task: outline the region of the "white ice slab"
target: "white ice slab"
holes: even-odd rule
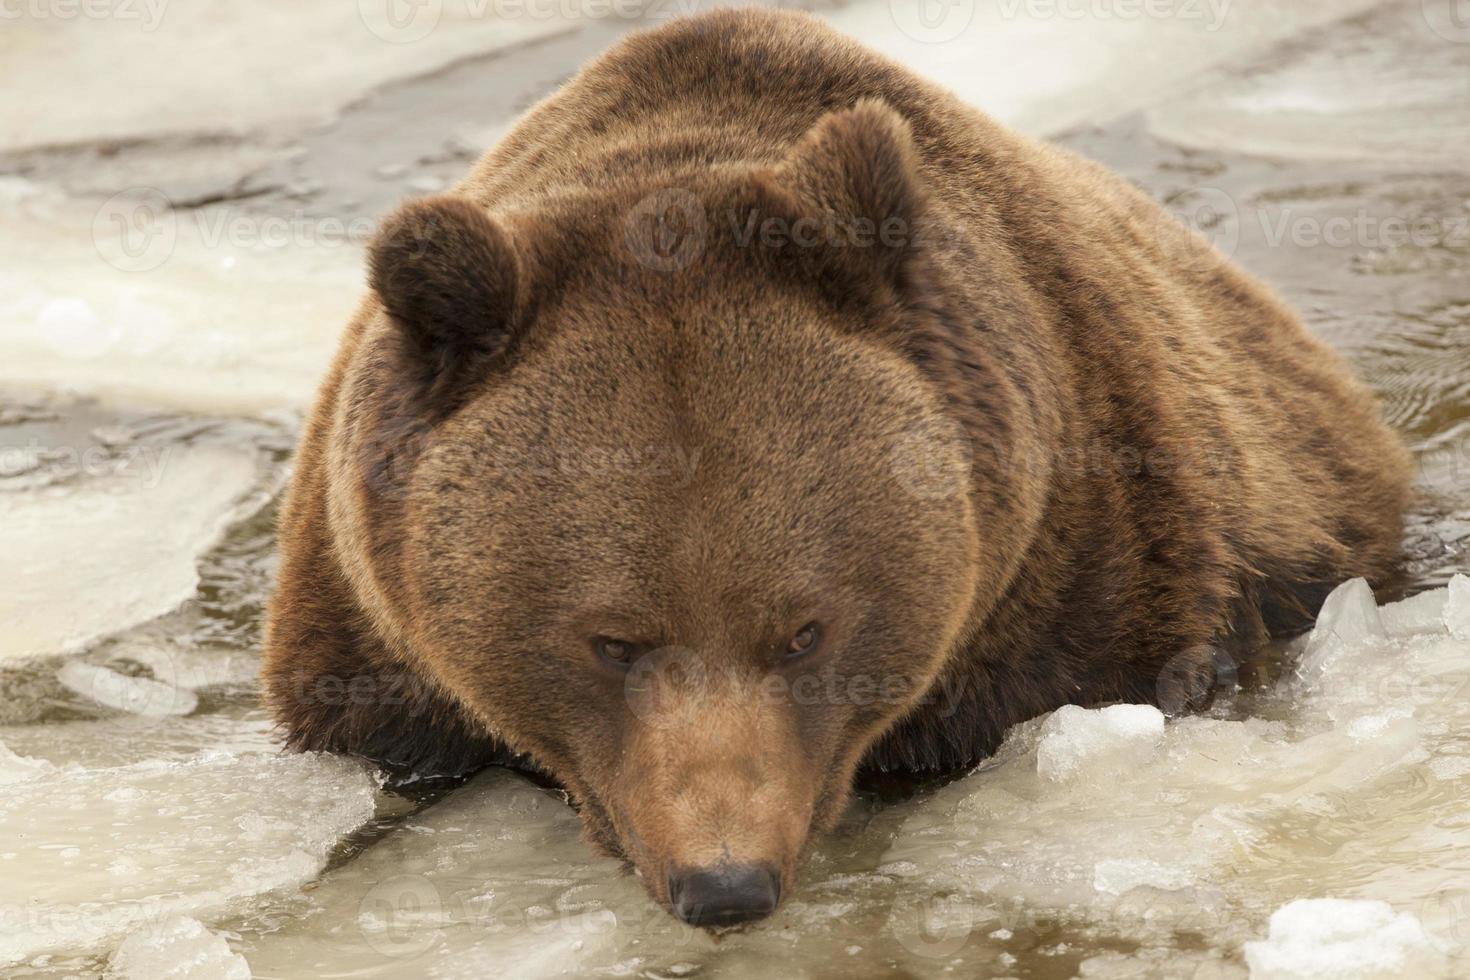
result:
[[[262,217],[231,208],[175,212],[156,193],[120,197],[104,203],[66,201],[45,190],[13,182],[0,189],[0,319],[0,389],[49,391],[61,389],[110,400],[225,414],[263,414],[305,408],[318,385],[352,309],[363,293],[361,249],[372,222],[317,221],[289,216]]]
[[[1157,708],[1147,705],[1113,705],[1095,711],[1068,705],[1052,713],[1043,724],[1037,748],[1037,771],[1044,778],[1054,781],[1067,779],[1081,772],[1128,768],[1150,759],[1164,738],[1164,716]]]
[[[870,0],[824,14],[833,25],[942,84],[1000,120],[1036,135],[1049,135],[1080,124],[1098,125],[1177,95],[1183,83],[1213,65],[1265,50],[1286,36],[1347,16],[1369,5],[1368,0],[1330,0],[1309,4],[1284,5],[1256,0],[1167,0],[1135,3],[1092,0],[952,0],[930,3],[874,2]]]
[[[87,700],[103,706],[128,713],[152,716],[177,716],[191,714],[198,705],[198,696],[192,691],[148,678],[125,674],[102,665],[70,660],[58,669],[57,678],[68,690]]]
[[[1470,101],[1465,98],[1464,76],[1470,25],[1454,2],[1429,0],[1422,3],[1382,4],[1373,15],[1314,38],[1305,38],[1290,51],[1255,70],[1215,81],[1150,112],[1150,126],[1158,136],[1189,146],[1298,159],[1378,160],[1420,167],[1456,167],[1470,151]]]
[[[252,973],[244,957],[231,951],[224,937],[211,932],[197,920],[185,917],[176,917],[153,926],[146,927],[128,936],[109,960],[108,980],[250,980]]]
[[[143,448],[120,472],[115,469],[50,490],[0,492],[0,620],[0,662],[74,651],[102,637],[168,612],[193,595],[199,582],[195,562],[239,515],[243,499],[260,478],[254,450],[203,446],[166,445]]]
[[[264,710],[254,710],[244,719],[219,712],[197,714],[190,717],[128,715],[78,721],[0,727],[0,743],[32,767],[39,760],[60,767],[71,765],[88,769],[113,769],[151,761],[187,759],[205,751],[216,754],[273,754],[279,750],[279,738]],[[0,751],[0,783],[5,779],[4,751]]]
[[[1344,897],[1390,901],[1396,909],[1433,907],[1470,854],[1470,833],[1463,802],[1470,778],[1463,678],[1470,672],[1470,647],[1424,611],[1445,607],[1446,589],[1382,618],[1363,582],[1346,584],[1332,595],[1316,634],[1307,642],[1309,671],[1282,680],[1278,721],[1188,717],[1144,738],[1141,711],[1135,742],[1106,720],[1117,707],[1091,711],[1069,708],[1016,728],[992,766],[945,789],[910,816],[884,860],[913,869],[912,885],[952,897],[975,918],[951,925],[962,934],[976,928],[996,906],[1023,909],[1027,915],[1078,913],[1151,949],[1169,949],[1176,930],[1199,931],[1225,947],[1259,937],[1269,911],[1295,898],[1302,881],[1321,889],[1339,886]],[[1453,915],[1425,924],[1434,949],[1462,956],[1468,952]],[[1170,976],[1170,961],[1151,962],[1129,957],[1133,976]],[[1075,735],[1075,743],[1058,744],[1059,732]],[[1253,935],[1244,924],[1263,924]]]
[[[319,873],[334,844],[373,815],[376,783],[359,764],[328,756],[230,755],[216,752],[178,761],[152,761],[119,768],[45,767],[8,786],[0,798],[0,967],[49,951],[79,952],[100,947],[115,938],[180,914],[209,921],[242,911],[254,900],[295,889]]]
[[[314,913],[282,924],[247,952],[253,969],[265,976],[338,974],[378,977],[476,978],[490,975],[532,978],[584,974],[592,964],[610,967],[619,962],[619,948],[635,937],[657,941],[651,952],[688,946],[707,947],[711,941],[651,906],[636,879],[622,874],[616,861],[596,858],[579,838],[579,820],[561,799],[503,771],[490,771],[448,800],[417,816],[354,861],[330,873],[311,894]]]
[[[1470,673],[1470,646],[1419,610],[1445,606],[1445,589],[1398,617],[1391,636],[1373,630],[1364,588],[1353,584],[1334,594],[1323,635],[1343,640],[1331,671],[1314,679],[1287,674],[1264,707],[1276,720],[1190,717],[1168,722],[1146,705],[1064,709],[1018,727],[986,768],[917,802],[887,807],[818,842],[793,893],[771,921],[715,942],[676,923],[646,898],[638,882],[586,849],[570,807],[512,775],[494,772],[412,820],[353,862],[331,872],[310,895],[312,912],[255,937],[244,952],[262,975],[334,968],[361,978],[472,976],[502,961],[535,975],[698,975],[822,977],[875,947],[891,966],[914,974],[1009,975],[1017,963],[1007,944],[1061,921],[1067,935],[1137,943],[1136,952],[1091,955],[1083,977],[1241,977],[1244,945],[1267,935],[1270,913],[1312,888],[1357,901],[1388,901],[1396,913],[1416,909],[1432,952],[1466,955],[1452,870],[1469,861],[1470,744],[1462,678]],[[1448,977],[1428,955],[1414,959],[1424,977]],[[1207,935],[1210,949],[1180,948],[1179,935]]]
[[[1397,913],[1385,901],[1324,899],[1299,899],[1284,906],[1271,915],[1268,939],[1245,944],[1251,980],[1361,980],[1441,973],[1447,966],[1417,918],[1412,913]]]
[[[273,127],[322,122],[369,89],[392,80],[430,72],[464,57],[491,52],[576,27],[576,19],[560,15],[566,5],[525,3],[524,8],[542,15],[496,16],[510,5],[457,0],[397,4],[382,0],[343,3],[260,0],[242,4],[213,2],[169,3],[164,0],[140,0],[136,3],[102,5],[108,16],[61,15],[62,7],[21,6],[6,20],[0,64],[0,88],[10,94],[0,112],[0,150],[103,140],[122,140],[200,131],[238,134]],[[26,16],[36,8],[50,15]]]

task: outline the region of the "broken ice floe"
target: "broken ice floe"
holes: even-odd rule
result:
[[[1470,812],[1465,803],[1470,762],[1470,700],[1461,696],[1470,670],[1470,645],[1453,633],[1454,612],[1470,581],[1461,575],[1448,587],[1379,609],[1363,581],[1346,583],[1331,595],[1313,634],[1293,644],[1297,670],[1256,700],[1261,717],[1233,717],[1223,711],[1164,724],[1145,708],[1065,709],[1017,727],[984,771],[946,788],[909,818],[886,858],[922,868],[919,879],[933,891],[972,895],[972,909],[1013,908],[1017,915],[1079,917],[1150,947],[1169,947],[1179,931],[1207,933],[1213,943],[1254,939],[1240,924],[1263,919],[1272,908],[1300,896],[1303,881],[1346,898],[1385,900],[1401,911],[1433,902],[1454,880],[1448,869],[1470,858]],[[1469,956],[1463,926],[1425,918],[1431,940]]]
[[[196,565],[200,556],[242,515],[241,506],[262,475],[255,452],[214,446],[160,446],[157,467],[119,473],[111,471],[53,491],[19,491],[0,494],[0,586],[5,606],[5,630],[0,635],[0,662],[76,651],[101,637],[164,614],[195,594],[199,579]]]
[[[1449,589],[1379,608],[1364,585],[1353,582],[1334,595],[1317,634],[1293,644],[1300,666],[1248,705],[1260,718],[1226,707],[1169,723],[1152,707],[1066,708],[1019,726],[985,768],[922,799],[858,812],[838,834],[821,839],[803,866],[798,887],[769,922],[714,942],[683,927],[648,900],[638,882],[585,851],[574,814],[555,797],[508,773],[494,772],[406,823],[351,863],[335,869],[308,896],[312,911],[260,935],[245,953],[261,973],[334,967],[362,977],[469,976],[495,962],[515,963],[532,974],[658,974],[715,968],[733,975],[824,976],[856,950],[878,947],[897,970],[1002,975],[1018,972],[1019,960],[1088,977],[1244,977],[1246,942],[1276,968],[1309,936],[1288,914],[1283,930],[1267,926],[1274,909],[1312,893],[1355,903],[1387,902],[1390,917],[1322,943],[1381,950],[1417,921],[1427,942],[1396,946],[1426,977],[1453,975],[1444,965],[1469,954],[1453,870],[1470,858],[1470,722],[1453,681],[1470,675],[1470,647],[1446,628]],[[1081,952],[1069,944],[1025,945],[1059,929],[1075,942],[1124,943],[1133,952]]]
[[[1449,965],[1412,913],[1397,913],[1383,901],[1324,899],[1301,899],[1289,903],[1271,914],[1268,939],[1246,943],[1245,949],[1251,980],[1331,980],[1335,978],[1392,978],[1414,976],[1443,975]]]
[[[152,761],[114,768],[88,769],[0,757],[0,772],[15,777],[0,797],[0,965],[13,964],[48,951],[77,952],[102,945],[116,937],[180,915],[212,920],[244,911],[262,897],[298,887],[317,875],[338,840],[373,816],[377,782],[357,763],[327,755],[233,755],[214,753],[173,761]]]
[[[109,960],[106,980],[251,980],[252,973],[244,957],[231,951],[224,937],[212,932],[197,920],[185,917],[176,917],[129,934]]]

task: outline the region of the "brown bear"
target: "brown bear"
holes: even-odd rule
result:
[[[970,766],[993,750],[1009,726],[1067,703],[1147,702],[1185,708],[1209,685],[1215,652],[1306,624],[1328,585],[1355,575],[1381,580],[1395,564],[1408,485],[1407,454],[1380,421],[1373,398],[1277,298],[1125,182],[1090,162],[1010,132],[930,83],[803,15],[752,9],[698,15],[624,40],[526,115],[450,194],[410,202],[386,220],[370,250],[370,282],[304,433],[280,528],[281,564],[266,637],[264,687],[293,748],[353,753],[414,773],[462,774],[498,760],[535,767],[569,791],[593,841],[637,869],[653,898],[690,923],[716,927],[761,917],[778,905],[809,836],[836,820],[859,769],[941,771]]]

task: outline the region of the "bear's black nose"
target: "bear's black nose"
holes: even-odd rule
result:
[[[705,927],[733,925],[766,917],[776,908],[780,893],[780,878],[774,871],[763,866],[741,865],[720,865],[712,868],[676,869],[668,874],[668,886],[671,905],[676,915],[690,925]]]

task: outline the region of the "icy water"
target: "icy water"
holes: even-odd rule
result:
[[[703,976],[1292,977],[1336,965],[1344,976],[1470,975],[1470,579],[1470,478],[1470,46],[1433,4],[1322,4],[1305,14],[1241,3],[1210,37],[1186,23],[977,20],[973,44],[1004,59],[990,76],[932,36],[933,70],[987,108],[1124,172],[1285,294],[1375,388],[1421,464],[1403,580],[1374,600],[1359,583],[1338,590],[1314,633],[1233,668],[1238,686],[1202,716],[1168,720],[1151,708],[1066,709],[1022,726],[981,770],[943,785],[866,787],[839,829],[812,849],[795,892],[768,923],[717,938],[683,927],[648,902],[639,883],[580,842],[576,817],[559,795],[508,771],[489,771],[463,787],[390,790],[354,762],[279,754],[255,687],[260,620],[274,565],[272,521],[304,400],[359,285],[352,221],[455,171],[505,120],[483,119],[440,148],[391,167],[393,113],[414,114],[417,140],[426,110],[516,67],[520,94],[495,96],[509,114],[611,35],[591,28],[381,90],[334,126],[285,137],[95,154],[50,151],[8,158],[0,249],[0,961],[3,977],[262,977]],[[246,199],[220,206],[248,232],[271,214],[343,218],[344,232],[272,243],[217,230],[208,207],[178,207],[166,256],[110,253],[92,223],[122,169],[194,181],[166,187],[172,200],[221,194],[219,174],[247,166]],[[874,4],[833,10],[833,21],[917,61],[914,46]],[[371,171],[318,188],[361,144],[372,146]],[[1033,93],[1016,72],[1051,80]]]

